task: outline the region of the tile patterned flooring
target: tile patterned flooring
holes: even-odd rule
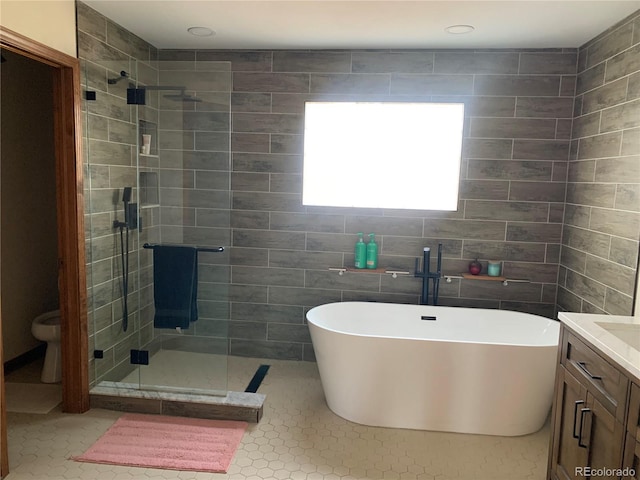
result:
[[[519,437],[498,437],[370,427],[352,423],[333,414],[326,405],[316,365],[312,363],[266,360],[229,357],[229,389],[243,389],[259,364],[266,363],[272,366],[258,392],[267,395],[264,416],[260,423],[250,425],[226,475],[125,467],[74,462],[68,458],[83,452],[120,416],[120,412],[93,409],[81,415],[63,414],[57,409],[46,415],[9,413],[8,417],[10,466],[12,471],[5,480],[33,480],[38,479],[71,480],[81,479],[102,480],[172,479],[185,480],[373,480],[381,479],[450,480],[543,480],[545,476],[549,438],[549,423],[535,434]]]

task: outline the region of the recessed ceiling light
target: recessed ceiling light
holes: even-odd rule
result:
[[[188,32],[192,35],[202,37],[212,36],[216,33],[213,30],[207,27],[194,26],[187,29]]]
[[[476,28],[471,25],[464,25],[460,24],[462,25],[452,25],[448,27],[444,28],[446,32],[452,34],[465,34],[473,32]]]

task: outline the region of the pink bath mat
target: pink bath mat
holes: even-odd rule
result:
[[[76,461],[141,467],[219,473],[226,473],[247,426],[247,422],[213,420],[141,414],[125,414],[116,421],[102,437],[82,455],[72,458]]]

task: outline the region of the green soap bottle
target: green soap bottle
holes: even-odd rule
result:
[[[375,241],[375,234],[370,232],[369,236],[370,240],[366,247],[366,268],[371,269],[376,269],[378,265],[378,247]]]
[[[354,264],[355,268],[366,268],[366,245],[363,239],[363,233],[358,231],[358,239],[355,245],[355,259]]]

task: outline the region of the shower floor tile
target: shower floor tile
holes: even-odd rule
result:
[[[55,411],[45,415],[8,413],[10,467],[12,471],[6,480],[48,479],[59,480],[92,479],[126,480],[165,479],[190,480],[318,480],[393,479],[440,480],[541,480],[545,478],[549,437],[549,424],[535,434],[519,437],[497,437],[369,427],[352,423],[333,414],[326,405],[316,365],[311,363],[229,357],[229,388],[242,391],[259,364],[271,364],[270,369],[258,391],[267,395],[262,421],[249,426],[227,474],[197,473],[80,463],[69,460],[71,456],[81,454],[120,416],[121,412],[93,409],[81,415],[70,415]]]

